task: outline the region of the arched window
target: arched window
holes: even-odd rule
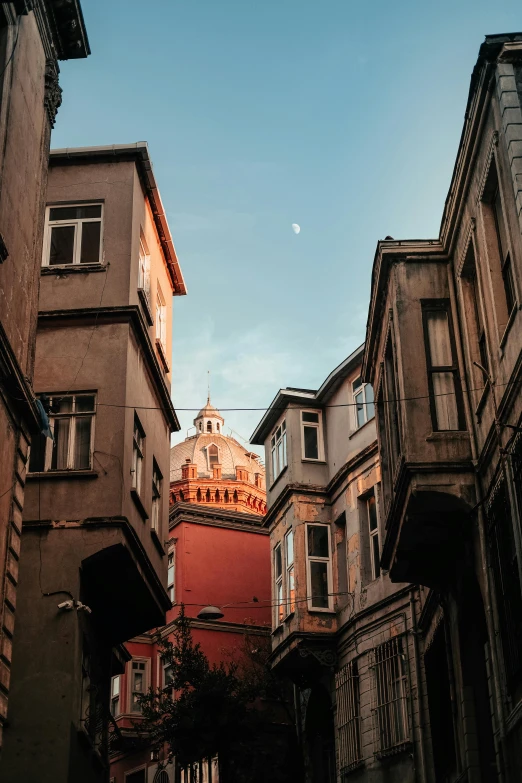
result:
[[[216,423],[217,432],[219,433],[220,431],[220,427],[219,423]]]
[[[213,422],[209,421],[207,423],[207,433],[212,433],[212,423]]]
[[[180,502],[183,502],[184,500],[184,495],[182,490],[180,490]]]
[[[177,498],[175,493],[172,493],[171,496],[171,502],[172,504],[176,503]]]
[[[227,503],[229,502],[229,496],[228,489],[226,489],[224,495],[224,502]]]
[[[210,489],[207,489],[206,496],[206,502],[211,502],[211,496]]]
[[[236,490],[235,489],[233,497],[234,503],[237,503],[238,501],[238,494]]]
[[[219,490],[216,490],[215,495],[215,502],[217,502],[219,503],[221,499]]]
[[[199,422],[199,430],[201,433],[202,429],[202,424],[203,423]]]
[[[219,463],[219,453],[218,448],[215,444],[211,444],[208,448],[208,456],[209,466],[212,470],[212,466]]]
[[[202,495],[201,490],[199,487],[197,491],[197,497],[196,495],[197,502],[202,502]]]

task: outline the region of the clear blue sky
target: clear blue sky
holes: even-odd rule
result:
[[[51,143],[56,147],[147,141],[189,293],[174,301],[173,399],[177,407],[201,407],[205,402],[207,369],[211,370],[212,401],[219,407],[266,407],[282,385],[317,388],[328,373],[364,339],[372,260],[377,240],[389,234],[397,238],[436,237],[462,126],[470,76],[484,35],[522,30],[522,11],[519,0],[372,0],[166,0],[150,3],[134,0],[81,0],[92,51],[88,60],[62,63],[61,82],[65,95]],[[247,439],[262,413],[227,413],[225,421]],[[180,413],[183,439],[195,414]],[[298,237],[290,230],[293,221],[302,225]]]

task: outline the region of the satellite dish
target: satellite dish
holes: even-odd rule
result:
[[[300,228],[299,224],[293,223],[292,226],[291,225],[293,231],[296,235],[300,233],[301,228]]]

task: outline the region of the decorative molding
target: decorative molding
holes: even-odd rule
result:
[[[49,58],[46,60],[45,73],[45,82],[44,105],[46,109],[51,128],[55,126],[55,121],[58,110],[62,102],[62,90],[59,84],[59,73],[60,71],[58,63],[55,59]]]
[[[471,217],[469,222],[460,256],[457,267],[456,271],[457,277],[461,277],[465,261],[473,233],[476,231],[476,219],[473,217]]]
[[[482,200],[486,183],[488,177],[495,148],[498,146],[499,138],[499,134],[498,130],[494,130],[491,135],[488,152],[486,158],[478,190],[478,193],[476,202],[477,206]]]
[[[332,669],[336,668],[337,656],[333,650],[327,649],[318,650],[309,648],[304,646],[298,646],[299,657],[305,658],[312,656],[318,661],[320,665]]]

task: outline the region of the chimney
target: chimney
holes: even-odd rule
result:
[[[190,458],[186,458],[186,463],[182,467],[182,479],[192,479],[197,478],[198,475],[197,466],[191,462]]]

